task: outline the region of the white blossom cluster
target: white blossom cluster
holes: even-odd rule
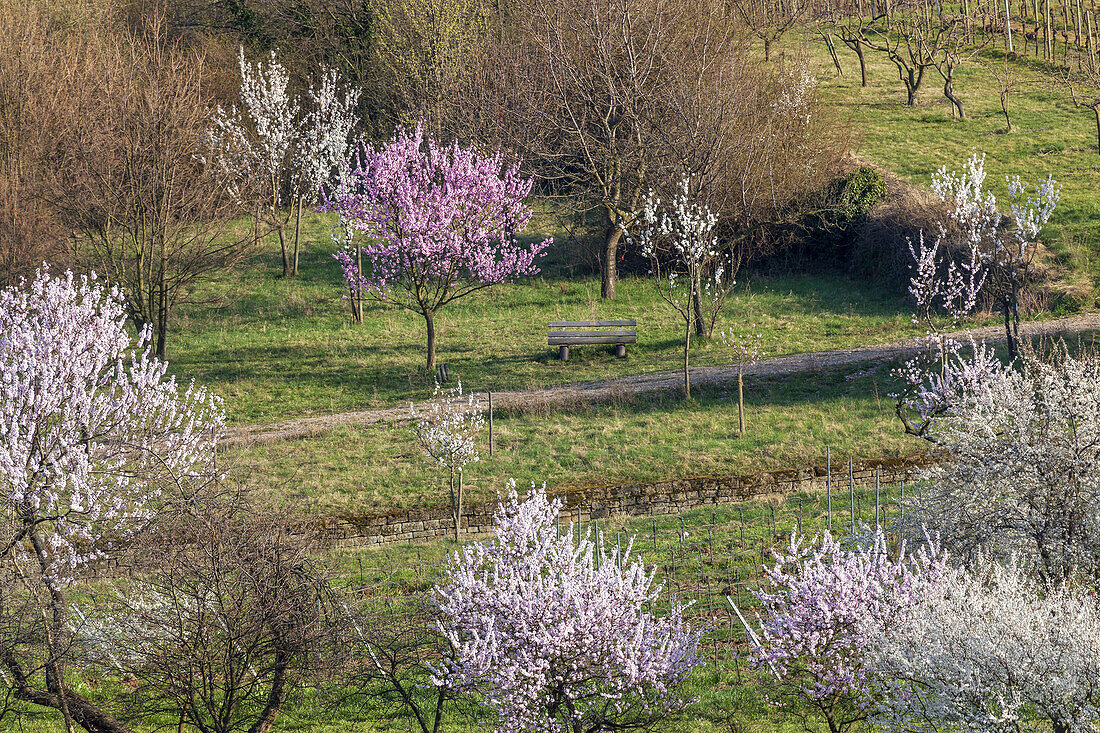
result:
[[[956,390],[956,408],[940,419],[941,459],[919,472],[920,495],[910,497],[904,512],[912,534],[931,530],[957,556],[971,561],[981,554],[1005,561],[1013,557],[1035,569],[1041,577],[1052,580],[1075,574],[1100,575],[1100,360],[1094,354],[1075,358],[1063,351],[1049,363],[1027,357],[1018,369],[992,371]]]
[[[933,589],[890,625],[874,629],[868,643],[869,665],[881,682],[873,721],[886,733],[956,730],[980,733],[1018,733],[1022,730],[1043,730],[1093,732],[1100,730],[1100,612],[1095,593],[1064,582],[1045,588],[1018,565],[980,562],[972,570],[959,569],[946,573]]]
[[[148,327],[133,341],[128,333],[121,291],[100,285],[94,276],[77,278],[70,272],[58,278],[41,269],[33,282],[0,291],[0,497],[10,522],[0,558],[26,560],[49,580],[62,581],[86,563],[102,556],[111,541],[124,539],[152,515],[161,492],[214,477],[214,448],[225,427],[221,400],[193,383],[183,389],[167,373],[167,365],[150,353]]]
[[[929,243],[921,231],[917,247],[909,240],[909,250],[914,262],[909,292],[915,304],[913,322],[925,324],[924,351],[895,372],[905,385],[902,393],[893,396],[899,400],[899,408],[915,410],[919,418],[915,424],[903,416],[910,431],[925,434],[933,418],[949,408],[959,386],[996,375],[1004,369],[989,350],[974,348],[969,356],[962,355],[963,343],[948,336],[939,316],[945,313],[952,329],[977,307],[979,295],[988,284],[996,290],[1009,320],[1014,323],[1017,295],[1030,270],[1039,232],[1053,213],[1061,191],[1051,177],[1035,185],[1033,196],[1018,176],[1006,178],[1016,228],[1007,239],[995,195],[985,187],[984,155],[973,154],[962,172],[952,173],[942,166],[932,177],[932,190],[947,206],[948,221],[961,233],[968,249],[965,259],[954,258],[946,251],[947,225],[940,222],[938,236]],[[1011,347],[1016,326],[1007,326]]]
[[[467,465],[479,461],[476,437],[484,423],[484,411],[476,395],[471,393],[464,395],[460,381],[455,388],[443,389],[437,382],[433,396],[425,410],[418,411],[415,405],[410,404],[413,432],[427,455],[443,467],[459,472]]]
[[[812,116],[812,104],[814,95],[817,89],[817,79],[812,73],[809,64],[802,62],[784,66],[780,75],[778,95],[772,104],[775,111],[785,116],[799,120],[804,124],[809,124]]]
[[[239,197],[246,182],[259,184],[270,207],[285,205],[291,195],[301,195],[313,203],[319,202],[324,186],[338,185],[348,167],[353,133],[359,122],[355,109],[361,94],[356,88],[342,92],[338,74],[334,69],[322,69],[320,82],[311,83],[303,101],[292,93],[289,73],[272,52],[266,61],[248,62],[241,47],[238,58],[241,77],[240,107],[217,108],[206,142],[213,161],[224,175],[231,194]]]
[[[726,267],[718,260],[717,215],[705,204],[699,203],[691,193],[692,178],[683,175],[678,183],[679,191],[666,207],[655,191],[650,190],[636,220],[639,227],[639,241],[641,253],[652,260],[656,269],[662,296],[684,314],[691,306],[691,300],[696,293],[707,302],[720,302],[734,283],[727,278]],[[671,255],[673,262],[662,279],[660,272],[661,256]]]

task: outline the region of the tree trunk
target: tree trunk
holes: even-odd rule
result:
[[[770,61],[771,41],[770,39],[765,37],[763,40],[764,46],[765,60],[766,62]]]
[[[285,233],[285,227],[280,224],[276,227],[279,239],[281,250],[283,272],[283,276],[287,277],[292,274],[290,266],[290,256],[287,245]]]
[[[1100,105],[1092,107],[1096,119],[1097,133],[1098,153],[1100,153]]]
[[[684,396],[686,401],[691,400],[690,385],[689,360],[689,352],[691,332],[691,311],[690,307],[686,310],[685,321],[684,356]]]
[[[1006,121],[1006,135],[1015,131],[1010,117],[1009,108],[1009,93],[1008,89],[1003,89],[1000,95],[1002,111]],[[1100,116],[1098,116],[1098,138],[1100,138]]]
[[[622,236],[622,228],[615,223],[611,223],[606,233],[604,246],[601,291],[601,297],[613,301],[616,297],[617,273],[617,254],[618,246]]]
[[[455,471],[453,466],[450,466],[450,473],[449,482],[451,506],[455,541],[459,542],[461,516],[459,508],[459,500],[455,490]]]
[[[711,334],[707,332],[708,322],[704,318],[699,287],[699,283],[696,282],[692,296],[692,307],[694,311],[695,323],[695,332],[698,337],[703,338],[709,338]]]
[[[857,40],[852,47],[856,54],[860,65],[861,83],[861,87],[867,87],[867,77],[866,64],[861,42]]]
[[[292,268],[292,275],[298,275],[300,232],[303,200],[303,196],[297,196],[297,208],[295,218],[295,225],[293,249]]]
[[[157,318],[156,355],[162,359],[166,359],[167,323],[168,319],[167,284],[162,284],[160,291],[160,300]]]
[[[283,651],[277,651],[275,656],[272,682],[263,711],[260,716],[248,729],[248,733],[268,733],[274,725],[285,696],[285,688],[289,665],[288,654]]]
[[[961,99],[955,93],[953,87],[953,71],[945,76],[944,95],[952,105],[952,109],[953,117],[956,113],[959,120],[966,120],[965,115]]]
[[[1004,298],[1004,320],[1006,332],[1006,338],[1010,359],[1016,359],[1018,355],[1018,347],[1015,336],[1013,325],[1011,296],[1006,294]]]
[[[429,373],[435,368],[436,346],[436,338],[434,320],[434,313],[423,313],[426,322],[427,342],[427,369]]]

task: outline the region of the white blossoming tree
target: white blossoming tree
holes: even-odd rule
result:
[[[353,136],[359,125],[359,117],[356,109],[362,90],[343,87],[338,73],[335,69],[323,68],[318,82],[311,83],[306,93],[305,112],[294,156],[294,178],[296,193],[296,213],[293,244],[292,269],[297,272],[302,210],[304,204],[315,205],[332,196],[339,188],[350,166]]]
[[[71,650],[69,584],[89,562],[102,557],[115,542],[124,541],[157,515],[158,507],[181,490],[213,477],[214,447],[225,425],[220,400],[193,384],[183,390],[166,373],[168,366],[150,353],[150,330],[143,330],[135,342],[127,332],[124,300],[118,288],[106,289],[93,277],[55,276],[42,269],[34,281],[0,291],[0,495],[6,520],[0,550],[0,618],[6,633],[0,639],[0,667],[15,699],[61,712],[70,731],[73,723],[93,732],[118,733],[128,729],[74,689],[65,663]]]
[[[1100,712],[1100,610],[1094,593],[1064,582],[1045,587],[1019,566],[981,563],[974,569],[946,572],[932,593],[926,594],[889,626],[870,629],[867,664],[880,683],[873,720],[886,733],[952,730],[997,733],[1017,733],[1022,730],[1096,731]]]
[[[1100,359],[1094,353],[1074,358],[1063,346],[1048,363],[1026,356],[1019,369],[998,371],[961,391],[954,409],[939,420],[940,460],[919,472],[920,494],[910,496],[904,514],[913,534],[923,534],[924,529],[940,536],[948,550],[970,562],[982,554],[1005,560],[1014,556],[1036,569],[1040,576],[1050,582],[1077,574],[1100,578]]]
[[[716,214],[705,204],[699,203],[691,191],[692,179],[684,175],[678,182],[678,192],[666,207],[652,189],[636,218],[637,236],[642,254],[651,259],[658,294],[680,315],[684,322],[684,399],[691,399],[689,362],[692,325],[697,321],[714,321],[734,283],[727,268],[721,263],[715,231],[718,222]]]
[[[917,307],[912,320],[925,326],[925,352],[906,363],[897,373],[905,385],[897,396],[897,413],[908,433],[931,439],[934,419],[945,412],[965,389],[1004,370],[990,348],[979,347],[971,338],[971,354],[963,355],[963,343],[946,334],[975,309],[983,292],[991,295],[1003,310],[1010,358],[1016,359],[1020,354],[1018,305],[1020,293],[1034,275],[1034,260],[1038,251],[1038,234],[1054,212],[1060,189],[1050,177],[1031,188],[1017,177],[1006,177],[1015,227],[1005,230],[995,195],[985,188],[984,156],[974,154],[962,172],[950,173],[944,166],[933,175],[932,190],[947,206],[947,222],[941,222],[937,238],[927,242],[922,231],[917,247],[910,241],[910,252],[914,260],[909,291]],[[948,243],[949,224],[966,248],[965,258],[952,257]]]
[[[683,618],[683,607],[676,602],[662,615],[654,610],[661,588],[653,586],[654,572],[624,551],[603,552],[591,537],[575,538],[573,528],[559,535],[557,523],[562,501],[549,499],[543,490],[533,489],[528,499],[521,502],[513,485],[496,513],[495,541],[468,545],[454,555],[447,573],[435,591],[439,627],[454,653],[436,667],[433,683],[452,689],[478,691],[497,716],[498,730],[514,733],[585,733],[645,730],[689,703],[679,688],[696,664],[699,635]]]
[[[291,95],[289,73],[272,52],[267,61],[248,62],[241,47],[238,59],[241,77],[240,107],[234,106],[227,110],[219,106],[214,117],[213,127],[208,135],[208,146],[212,149],[214,160],[236,182],[235,189],[243,191],[256,184],[262,193],[260,208],[269,224],[278,234],[282,254],[283,276],[296,275],[296,264],[287,246],[286,231],[291,211],[283,208],[290,204],[295,186],[295,152],[301,136],[300,102]]]
[[[483,408],[474,394],[463,394],[460,381],[455,388],[445,390],[437,382],[433,396],[424,410],[418,411],[414,405],[410,405],[413,432],[418,442],[429,458],[448,471],[451,507],[456,542],[460,537],[462,510],[462,476],[466,466],[479,460],[476,438],[484,423]]]

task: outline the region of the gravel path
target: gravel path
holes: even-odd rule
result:
[[[610,379],[523,390],[493,392],[494,409],[529,409],[608,401],[639,393],[676,390],[682,388],[682,370],[653,372]],[[397,406],[293,419],[270,424],[230,428],[225,445],[262,444],[299,439],[323,433],[336,427],[408,420],[409,404]],[[745,375],[777,376],[857,363],[883,361],[909,356],[917,351],[915,339],[856,348],[796,354],[769,358],[744,368]],[[1082,332],[1100,328],[1100,313],[1021,324],[1021,334],[1028,336],[1072,336]],[[736,381],[737,369],[733,365],[691,368],[692,381],[695,386],[722,384]],[[1003,340],[1003,326],[990,326],[972,330],[976,339],[989,341]]]

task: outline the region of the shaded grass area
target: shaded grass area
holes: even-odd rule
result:
[[[253,267],[217,277],[194,294],[196,304],[182,308],[174,321],[168,348],[172,371],[182,379],[194,378],[225,397],[231,423],[260,423],[305,415],[346,411],[428,397],[435,379],[424,370],[424,324],[416,313],[377,306],[369,307],[362,324],[352,324],[341,296],[340,274],[325,232],[328,222],[323,215],[309,217],[300,277],[277,278],[277,250],[269,242]],[[641,276],[622,279],[617,301],[600,301],[598,279],[589,275],[573,279],[549,274],[529,280],[482,290],[447,307],[438,318],[439,361],[449,363],[451,374],[472,390],[503,390],[600,379],[682,366],[682,327],[676,314],[658,297],[650,280]],[[771,355],[847,347],[900,339],[917,333],[902,295],[874,283],[828,274],[743,279],[728,302],[717,329],[763,333],[763,348]],[[598,318],[633,317],[639,321],[639,342],[620,360],[603,347],[573,348],[569,363],[562,364],[546,341],[547,323],[556,319]],[[719,341],[695,340],[692,359],[697,366],[728,363],[729,354]]]
[[[1005,175],[1015,175],[1032,182],[1051,175],[1063,186],[1060,202],[1042,237],[1051,254],[1047,264],[1055,269],[1052,275],[1066,287],[1088,295],[1087,304],[1095,304],[1095,286],[1100,283],[1100,201],[1096,186],[1100,167],[1093,111],[1075,107],[1068,92],[1037,70],[1043,64],[1025,58],[1011,65],[1014,80],[1009,107],[1015,131],[1007,134],[996,78],[989,69],[974,61],[958,68],[954,87],[963,101],[967,120],[952,120],[949,102],[944,98],[938,76],[930,70],[919,93],[917,106],[909,108],[897,71],[884,54],[867,51],[868,86],[861,89],[858,59],[844,44],[836,43],[844,74],[838,77],[821,38],[807,38],[825,104],[829,105],[840,123],[853,127],[857,153],[914,184],[927,189],[932,172],[945,165],[951,170],[960,170],[972,152],[986,153],[987,186],[997,195],[1003,212],[1009,213]],[[1003,52],[987,48],[977,59],[1002,69]]]
[[[469,501],[493,500],[511,477],[520,485],[547,482],[552,489],[579,485],[647,481],[699,475],[741,473],[803,465],[823,456],[827,444],[837,456],[876,456],[905,454],[923,448],[924,442],[903,435],[888,394],[895,388],[888,365],[855,365],[845,368],[746,381],[747,434],[739,438],[736,388],[703,388],[695,401],[686,404],[678,394],[655,394],[599,405],[552,412],[535,409],[518,414],[497,413],[494,423],[494,456],[488,457],[487,430],[481,433],[481,462],[468,466],[464,483]],[[293,503],[309,514],[357,514],[446,503],[444,476],[418,449],[406,424],[379,424],[336,429],[318,437],[231,450],[227,458],[241,476],[249,477],[254,490],[267,499]]]

